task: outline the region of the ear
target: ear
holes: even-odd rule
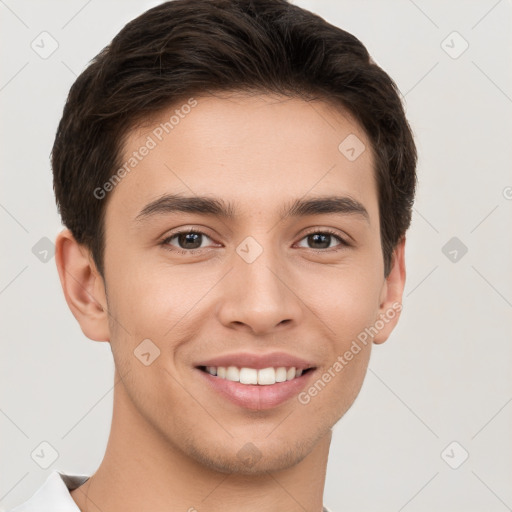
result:
[[[384,282],[380,298],[379,313],[374,326],[379,329],[373,340],[376,345],[385,342],[397,324],[402,308],[402,299],[406,276],[405,263],[405,235],[393,251],[390,272]]]
[[[70,230],[65,229],[57,236],[55,246],[55,258],[60,280],[66,301],[72,313],[78,322],[84,334],[90,339],[96,341],[110,341],[110,335],[108,321],[108,312],[104,282],[95,265],[89,250],[75,240]]]

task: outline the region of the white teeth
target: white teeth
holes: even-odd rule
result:
[[[241,368],[240,370],[239,379],[240,383],[245,384],[257,384],[258,382],[258,370],[250,368]]]
[[[286,381],[287,372],[285,367],[278,367],[276,370],[276,382],[282,382]]]
[[[304,370],[293,367],[288,368],[284,367],[269,367],[262,369],[257,369],[245,367],[239,368],[235,366],[222,367],[206,366],[206,372],[216,377],[231,381],[238,382],[245,384],[271,385],[276,383],[288,381],[301,376]]]
[[[267,368],[258,370],[258,384],[263,385],[270,385],[275,383],[276,381],[276,371],[271,367]]]
[[[240,373],[237,367],[231,366],[229,366],[226,371],[226,375],[225,378],[230,381],[239,382],[240,378]]]
[[[292,367],[287,370],[286,379],[288,380],[292,380],[296,375],[296,371],[295,367]]]

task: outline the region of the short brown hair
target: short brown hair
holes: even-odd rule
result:
[[[328,23],[324,19],[285,0],[173,0],[154,7],[128,23],[96,57],[71,87],[57,131],[52,153],[52,162],[56,200],[64,225],[70,229],[77,241],[89,248],[100,273],[104,276],[104,215],[107,202],[96,197],[95,190],[109,179],[120,165],[123,140],[134,126],[186,96],[222,91],[259,91],[306,99],[321,99],[344,108],[361,124],[371,143],[375,156],[382,246],[385,274],[390,274],[392,251],[403,237],[410,224],[416,183],[416,149],[410,127],[406,119],[398,89],[392,79],[372,61],[364,45],[353,35]]]

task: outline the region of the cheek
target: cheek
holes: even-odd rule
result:
[[[348,343],[339,350],[318,372],[311,384],[300,393],[298,397],[299,403],[304,406],[305,418],[312,417],[321,418],[325,424],[334,425],[347,411],[351,407],[360,391],[366,372],[370,355],[371,345],[358,343],[354,344]]]
[[[123,328],[118,325],[112,338],[113,343],[120,346],[123,353],[129,346],[131,353],[144,339],[150,339],[160,351],[162,357],[161,361],[180,358],[182,347],[188,347],[191,340],[205,338],[205,324],[212,321],[212,304],[207,299],[215,294],[208,295],[209,291],[214,289],[222,276],[222,272],[206,269],[200,270],[192,265],[175,266],[158,263],[153,267],[125,263],[122,267],[127,268],[131,265],[132,271],[123,273],[120,266],[112,275],[117,284],[112,290],[111,303],[112,317],[118,319]]]
[[[327,279],[322,280],[323,286],[321,290],[317,288],[313,295],[309,295],[311,303],[315,305],[316,313],[329,328],[328,335],[330,348],[328,357],[317,378],[312,394],[324,395],[317,402],[317,406],[322,408],[324,413],[337,419],[348,409],[358,394],[365,376],[371,351],[372,341],[366,329],[373,325],[378,316],[380,293],[383,281],[378,272],[367,267],[350,266]]]
[[[119,253],[113,254],[110,260],[116,263],[110,265],[109,280],[112,284],[109,290],[109,295],[116,314],[123,319],[130,334],[148,336],[155,333],[158,325],[163,328],[162,322],[168,321],[171,326],[172,319],[177,315],[187,301],[188,287],[172,267],[151,268],[143,258],[138,259],[137,254],[131,255],[123,255]],[[151,332],[146,332],[148,328]]]
[[[332,336],[341,341],[346,341],[347,337],[356,336],[362,330],[373,323],[378,315],[381,291],[384,280],[371,266],[350,264],[345,267],[336,269],[323,275],[317,274],[315,279],[304,282],[304,286],[312,282],[316,282],[318,286],[309,286],[306,295],[314,306],[318,314],[331,329]]]

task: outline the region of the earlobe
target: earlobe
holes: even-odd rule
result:
[[[70,230],[66,229],[57,235],[55,258],[60,280],[66,301],[72,313],[79,323],[84,334],[90,339],[97,341],[110,341],[105,289],[102,277],[97,270],[89,251],[75,240]]]
[[[376,345],[385,342],[395,327],[398,321],[402,307],[402,299],[406,276],[405,263],[405,238],[404,236],[394,249],[392,257],[391,271],[385,280],[382,290],[378,316],[376,320],[375,325],[378,331],[373,340]]]

